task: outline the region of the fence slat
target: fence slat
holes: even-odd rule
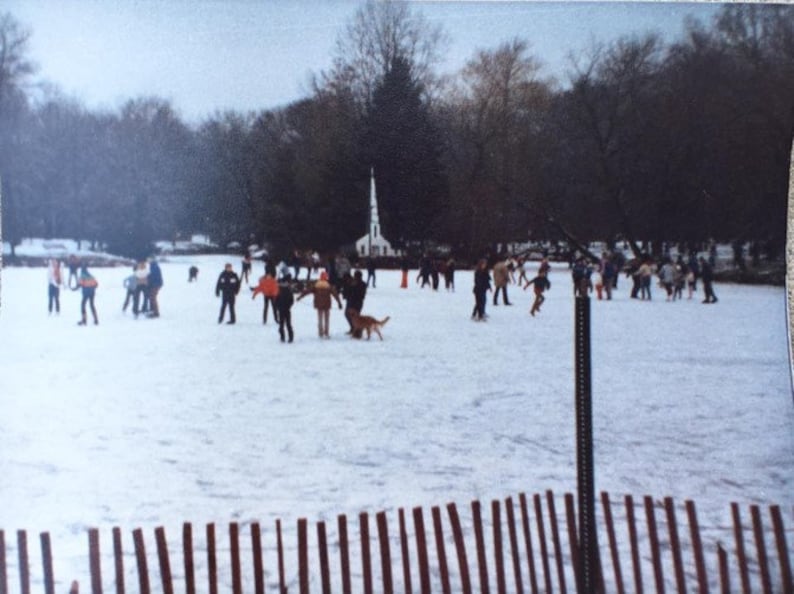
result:
[[[218,579],[217,566],[215,525],[211,523],[206,525],[207,554],[208,570],[208,585],[210,594],[218,594]]]
[[[779,505],[772,505],[770,508],[770,513],[772,520],[781,574],[781,578],[785,594],[792,594],[794,591],[794,583],[792,579],[791,567],[789,562],[788,553],[788,548],[785,536],[785,530],[781,511]]]
[[[156,544],[157,548],[162,585],[164,594],[174,594],[171,570],[169,557],[166,540],[165,531],[163,527],[157,527],[155,530]]]
[[[480,502],[475,500],[471,504],[472,510],[473,524],[475,535],[477,556],[478,560],[478,569],[480,581],[480,590],[481,594],[489,594],[489,587],[487,563],[481,513],[481,506]]]
[[[752,505],[750,507],[757,554],[757,560],[760,572],[763,590],[764,594],[772,594],[772,588],[764,535],[763,524],[759,505]]]
[[[281,520],[277,518],[276,522],[278,571],[279,587],[280,594],[287,594],[287,590],[285,573],[283,541],[282,537]]]
[[[351,573],[347,524],[347,519],[345,515],[338,515],[338,522],[339,543],[340,551],[340,560],[343,594],[351,594],[352,585],[351,580]]]
[[[532,536],[530,527],[529,514],[527,500],[525,493],[519,494],[519,501],[522,519],[522,526],[528,563],[531,590],[532,594],[538,594],[538,587],[532,540]]]
[[[547,505],[552,535],[552,541],[554,548],[558,579],[561,593],[566,594],[567,590],[566,583],[562,550],[556,513],[553,493],[550,489],[546,491]]]
[[[420,573],[420,591],[424,594],[429,594],[431,591],[429,564],[425,530],[424,525],[422,507],[414,507],[413,514],[415,534]]]
[[[510,542],[511,554],[515,584],[515,592],[518,594],[523,594],[524,590],[520,562],[519,546],[518,542],[516,520],[512,497],[508,497],[505,501],[505,506],[508,530],[508,534]]]
[[[724,549],[720,543],[718,543],[718,561],[720,580],[722,594],[730,594],[731,591],[730,586],[730,577],[727,552]]]
[[[327,541],[326,525],[324,521],[317,522],[317,530],[318,546],[320,565],[322,590],[323,594],[331,594],[330,562]]]
[[[613,569],[615,577],[616,594],[625,594],[620,558],[613,517],[610,498],[607,492],[602,492],[601,495],[602,506],[612,560]]]
[[[29,562],[27,542],[27,534],[25,530],[18,530],[17,533],[18,559],[19,564],[20,586],[22,594],[30,594],[30,579]]]
[[[254,521],[250,527],[252,547],[252,552],[254,568],[254,580],[255,594],[265,594],[264,571],[264,567],[261,536],[262,536],[260,523]]]
[[[120,527],[114,527],[112,531],[113,537],[114,561],[114,565],[116,585],[116,594],[125,594],[125,582],[123,557],[122,534]]]
[[[433,521],[437,556],[439,564],[439,569],[443,594],[451,594],[450,579],[446,556],[443,532],[440,509],[437,505],[431,508]]]
[[[732,515],[734,526],[734,533],[736,548],[737,561],[739,565],[739,570],[743,594],[752,594],[752,590],[750,582],[749,571],[745,550],[744,541],[743,530],[739,505],[735,503],[731,503]]]
[[[405,594],[412,594],[412,587],[410,563],[410,557],[408,537],[406,525],[405,513],[402,507],[398,511],[400,536],[401,552],[403,564],[403,575]]]
[[[579,539],[577,529],[577,525],[576,512],[573,493],[566,493],[564,497],[568,538],[571,560],[577,592],[581,590],[582,586],[579,555],[580,551]]]
[[[193,541],[192,524],[184,521],[182,529],[183,564],[185,576],[185,582],[186,594],[196,594],[195,567],[193,552]]]
[[[40,534],[44,579],[45,594],[55,594],[54,575],[50,533],[44,532]],[[97,594],[101,594],[101,580],[100,583],[100,588]]]
[[[626,524],[628,524],[629,534],[629,541],[631,544],[631,563],[634,570],[634,584],[635,592],[642,594],[642,568],[640,564],[640,548],[639,541],[637,537],[637,522],[634,513],[634,498],[630,495],[626,495]]]
[[[229,527],[230,557],[232,576],[232,588],[233,594],[242,594],[241,556],[240,555],[239,524],[236,522],[230,522]]]
[[[651,549],[652,559],[656,589],[657,594],[664,594],[665,588],[660,546],[653,499],[651,496],[644,496],[644,502],[649,540]]]
[[[137,564],[139,582],[140,594],[150,594],[150,586],[147,561],[143,533],[139,527],[138,529],[133,530],[133,538]]]
[[[93,594],[102,594],[102,583],[99,538],[99,529],[92,528],[88,530],[89,550],[89,563],[91,578],[91,586]]]
[[[455,543],[461,582],[461,590],[462,594],[472,594],[472,590],[466,550],[464,537],[457,509],[454,503],[448,503],[447,509]]]
[[[689,524],[698,582],[698,590],[700,594],[709,594],[709,589],[708,576],[706,571],[705,560],[696,509],[694,502],[686,499],[685,503]]]
[[[494,499],[491,504],[492,512],[492,524],[494,544],[494,555],[496,568],[497,590],[498,594],[506,594],[506,580],[504,562],[503,548],[501,528],[501,519],[500,502]]]
[[[535,510],[535,515],[537,523],[542,565],[544,574],[544,578],[545,588],[544,592],[549,593],[553,592],[551,577],[550,565],[548,555],[542,509],[542,502],[539,494],[534,494],[533,499]]]
[[[380,549],[381,567],[383,590],[384,594],[393,594],[393,586],[391,562],[391,556],[386,513],[381,510],[376,516]]]
[[[308,526],[306,518],[300,518],[297,526],[298,534],[298,561],[299,587],[301,594],[309,594],[309,571],[308,548]]]
[[[665,497],[664,502],[670,540],[670,545],[673,558],[674,568],[678,594],[686,594],[687,591],[682,558],[681,545],[678,532],[677,518],[676,518],[674,502],[672,497]]]
[[[373,594],[373,579],[371,557],[368,514],[365,512],[359,513],[359,519],[361,550],[362,565],[364,592],[366,594]]]

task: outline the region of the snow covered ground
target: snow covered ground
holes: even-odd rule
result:
[[[253,302],[246,287],[239,297],[237,326],[218,325],[214,284],[227,259],[240,269],[240,257],[188,256],[165,260],[160,320],[138,319],[121,312],[127,267],[95,269],[100,326],[78,327],[80,292],[62,291],[61,315],[48,316],[45,268],[3,268],[0,310],[0,434],[4,437],[0,462],[0,530],[51,531],[56,556],[56,577],[64,581],[86,573],[86,528],[181,526],[181,522],[261,521],[335,518],[339,514],[502,498],[522,492],[576,492],[573,303],[568,270],[558,263],[551,273],[552,288],[540,316],[528,316],[532,293],[509,288],[514,307],[488,305],[488,322],[470,322],[472,273],[459,271],[455,293],[399,287],[398,272],[381,271],[365,302],[364,313],[390,317],[382,342],[350,340],[341,310],[331,311],[331,340],[319,340],[310,297],[293,306],[296,343],[281,344],[272,320],[263,327],[261,298]],[[696,500],[702,526],[729,525],[729,502],[794,505],[794,411],[788,365],[784,289],[717,284],[718,305],[703,305],[700,298],[668,303],[656,286],[652,303],[630,300],[624,278],[612,302],[592,300],[596,491]],[[198,283],[187,283],[189,265],[200,267]],[[262,274],[262,263],[255,263],[253,278]]]

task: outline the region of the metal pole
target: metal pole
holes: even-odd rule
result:
[[[578,574],[577,589],[579,594],[591,594],[598,591],[599,564],[595,515],[595,490],[593,452],[592,403],[591,380],[590,309],[590,298],[586,295],[575,297],[575,349],[577,452],[577,471],[580,566]]]

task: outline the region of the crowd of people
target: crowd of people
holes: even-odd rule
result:
[[[291,311],[293,304],[310,295],[317,314],[317,329],[320,338],[328,338],[330,314],[334,301],[341,308],[350,327],[348,334],[360,339],[360,331],[355,330],[352,317],[362,312],[368,288],[375,288],[377,266],[373,258],[361,262],[368,275],[365,282],[361,268],[354,268],[349,259],[343,256],[332,257],[322,262],[316,251],[307,256],[296,251],[291,261],[282,260],[277,264],[266,258],[264,273],[253,287],[251,281],[253,258],[247,253],[243,256],[239,276],[231,263],[227,263],[217,279],[215,293],[221,300],[218,323],[236,324],[236,299],[243,285],[248,285],[252,299],[263,296],[262,324],[267,324],[270,310],[282,342],[294,342]],[[603,253],[599,260],[577,255],[568,263],[574,295],[580,297],[594,295],[599,300],[611,300],[622,274],[631,281],[630,298],[651,301],[654,284],[660,288],[667,301],[693,299],[701,282],[704,297],[702,303],[712,304],[718,301],[713,285],[713,260],[693,252],[657,259],[645,254],[626,260],[621,250]],[[487,320],[486,307],[490,291],[492,305],[511,306],[508,289],[511,284],[525,291],[531,287],[534,299],[528,314],[534,317],[539,313],[551,286],[549,275],[552,266],[546,253],[538,263],[517,255],[502,254],[493,258],[481,258],[473,270],[474,306],[470,317],[477,322]],[[87,325],[89,311],[96,326],[99,322],[95,302],[98,282],[88,269],[87,263],[71,256],[64,265],[55,258],[48,262],[48,312],[60,314],[60,292],[62,288],[82,291],[79,325]],[[134,317],[158,318],[160,314],[158,296],[163,284],[163,274],[155,257],[137,261],[123,283],[126,293],[121,311],[131,310]],[[434,258],[425,254],[416,263],[405,257],[400,263],[402,289],[408,288],[409,270],[419,268],[415,281],[421,289],[439,290],[442,277],[446,291],[454,291],[457,266],[455,258]],[[199,269],[194,265],[189,268],[188,282],[197,282]],[[68,278],[64,280],[64,267],[68,268]],[[299,278],[304,267],[306,271],[304,279]]]

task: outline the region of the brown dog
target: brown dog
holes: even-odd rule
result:
[[[353,326],[353,336],[361,336],[362,331],[366,332],[367,336],[367,340],[370,340],[372,332],[376,333],[381,340],[383,340],[380,330],[389,320],[389,315],[382,320],[378,320],[371,316],[367,316],[361,315],[357,312],[350,310],[350,319]]]

